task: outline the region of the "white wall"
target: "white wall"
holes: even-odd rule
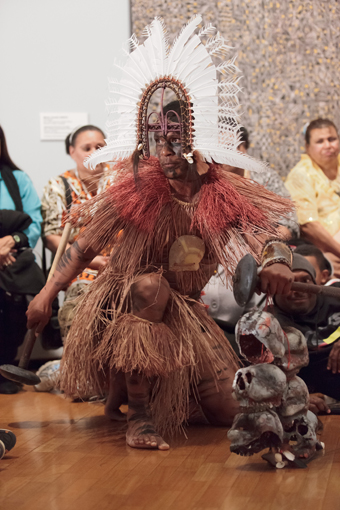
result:
[[[106,117],[104,102],[107,96],[107,77],[111,74],[113,58],[117,56],[122,44],[130,35],[130,4],[128,0],[0,0],[0,123],[5,131],[10,155],[14,162],[30,176],[40,197],[49,178],[73,167],[72,160],[66,155],[63,141],[40,141],[39,112],[89,112],[89,122],[104,128]]]
[[[105,102],[107,95],[107,77],[111,75],[113,58],[117,56],[124,41],[130,37],[130,0],[0,0],[0,122],[5,132],[10,156],[16,164],[30,176],[40,197],[48,179],[74,167],[73,162],[66,154],[63,141],[40,141],[39,112],[89,112],[89,122],[104,128],[106,119]],[[37,341],[33,353],[33,359],[60,357],[61,351],[43,351]],[[42,242],[38,242],[35,252],[39,263]]]

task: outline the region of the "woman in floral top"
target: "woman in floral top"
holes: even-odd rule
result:
[[[44,190],[42,201],[42,213],[43,217],[42,230],[42,236],[48,249],[55,253],[60,242],[67,214],[67,204],[65,182],[66,178],[72,200],[72,205],[82,203],[104,190],[111,182],[108,165],[100,164],[93,170],[88,170],[84,165],[84,160],[100,147],[105,146],[104,134],[99,128],[91,125],[86,125],[67,136],[65,141],[67,154],[71,156],[76,165],[73,170],[69,170],[50,180]],[[60,309],[58,317],[63,341],[66,337],[73,318],[76,297],[83,291],[87,284],[94,280],[99,270],[105,267],[109,257],[100,254],[91,263],[71,284],[66,290],[64,304]],[[79,234],[79,229],[72,229],[69,238],[69,244],[73,243]]]

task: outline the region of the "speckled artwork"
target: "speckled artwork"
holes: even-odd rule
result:
[[[164,17],[169,33],[169,39],[171,43],[183,26],[194,14],[202,13],[205,24],[212,23],[228,40],[238,57],[236,62],[242,73],[241,86],[241,123],[249,130],[251,142],[250,154],[266,161],[284,177],[299,160],[304,144],[302,130],[305,123],[319,116],[328,117],[340,126],[339,78],[340,74],[340,2],[336,0],[283,0],[279,1],[259,0],[225,0],[221,1],[203,0],[190,1],[168,0],[131,0],[132,29],[141,41],[143,28],[156,16]]]

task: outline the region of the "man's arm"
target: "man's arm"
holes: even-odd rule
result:
[[[45,237],[45,243],[47,248],[54,253],[56,253],[62,237],[62,235],[52,234]],[[104,268],[108,262],[109,257],[101,255],[97,255],[86,267],[93,270],[100,270]],[[70,248],[71,244],[67,243],[67,248]]]
[[[301,232],[305,238],[309,240],[324,252],[330,252],[339,257],[340,257],[340,245],[322,225],[317,221],[312,221],[301,225]]]
[[[332,371],[333,374],[340,373],[340,340],[338,340],[333,346],[328,359],[327,369]]]
[[[97,254],[89,245],[85,237],[75,242],[64,254],[61,258],[58,264],[54,274],[51,279],[29,305],[27,312],[27,327],[30,329],[35,328],[37,335],[42,332],[51,315],[51,306],[54,299],[63,288],[84,269],[88,266],[89,263]]]

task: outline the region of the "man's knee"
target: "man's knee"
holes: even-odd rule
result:
[[[136,279],[131,288],[133,313],[136,314],[148,310],[152,313],[163,314],[168,302],[170,291],[169,283],[160,274],[150,273],[151,274],[142,275]]]

